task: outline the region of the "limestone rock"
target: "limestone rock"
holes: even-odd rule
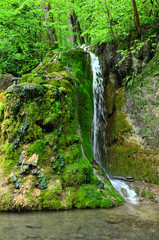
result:
[[[38,154],[36,154],[34,153],[31,157],[24,162],[24,164],[29,165],[37,166],[39,158]]]
[[[7,73],[3,74],[1,74],[0,77],[0,89],[6,90],[7,88],[13,84],[12,81],[14,78],[15,77],[11,74]]]

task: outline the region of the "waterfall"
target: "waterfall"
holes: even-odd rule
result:
[[[95,161],[100,165],[107,174],[107,175],[111,182],[114,188],[124,197],[130,202],[134,204],[137,204],[137,196],[134,190],[129,188],[125,181],[113,179],[110,178],[106,168],[106,163],[105,158],[106,160],[107,151],[106,146],[107,148],[106,135],[106,130],[107,122],[105,116],[105,111],[106,111],[104,103],[104,83],[102,75],[102,71],[100,65],[98,57],[94,54],[88,51],[86,46],[82,44],[81,49],[82,47],[84,51],[87,51],[90,55],[91,62],[91,66],[93,77],[93,92],[94,112],[92,128],[92,149]],[[126,196],[124,196],[123,192],[123,188],[126,192]],[[103,157],[104,155],[104,159],[103,161]]]
[[[103,94],[104,96],[104,90],[103,79],[101,70],[98,57],[94,56],[96,55],[90,52],[91,63],[91,67],[93,75],[93,96],[94,108],[94,112],[92,128],[92,149],[95,161],[100,165],[103,166],[102,158],[102,154],[103,152],[105,156],[106,154],[106,138],[105,133],[106,121],[105,116],[104,99]]]

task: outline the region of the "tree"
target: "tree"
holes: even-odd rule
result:
[[[107,3],[107,1],[105,0],[105,5],[107,13],[110,26],[111,33],[114,40],[115,40],[115,36],[112,25],[112,22],[109,9]]]
[[[78,16],[76,14],[74,8],[71,15],[71,21],[73,28],[73,32],[75,33],[74,36],[75,40],[74,41],[77,45],[77,35],[79,39],[79,41],[81,45],[85,43],[84,37],[82,36],[82,32],[83,32],[81,28],[80,23],[78,19]],[[72,0],[73,5],[74,4],[74,0]]]
[[[42,2],[41,4],[42,10],[43,8],[45,15],[44,13],[45,20],[47,31],[47,37],[48,35],[50,49],[54,49],[58,47],[57,41],[57,37],[55,29],[52,25],[53,25],[54,21],[53,13],[49,10],[51,10],[51,6],[50,2]]]
[[[134,24],[139,37],[141,34],[141,26],[147,25],[157,27],[158,15],[159,11],[158,4],[158,0],[85,0],[9,0],[2,0],[0,4],[0,72],[8,72],[19,75],[29,71],[42,61],[48,51],[54,51],[54,49],[58,47],[60,51],[77,45],[88,44],[99,44],[103,42],[110,42],[113,40],[121,42],[124,39],[130,35],[130,32],[134,31]]]
[[[133,0],[132,1],[134,12],[134,21],[138,36],[140,37],[141,35],[141,30],[139,16],[136,4],[136,2],[137,1]]]

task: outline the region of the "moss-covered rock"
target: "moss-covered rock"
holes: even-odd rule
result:
[[[103,182],[98,179],[95,175],[91,164],[93,157],[91,146],[91,127],[93,111],[92,86],[92,79],[88,56],[83,50],[74,50],[63,54],[58,61],[51,55],[47,56],[46,60],[29,74],[22,77],[21,84],[11,86],[5,93],[5,97],[0,98],[0,119],[1,123],[0,134],[1,141],[0,148],[0,167],[2,168],[1,179],[5,182],[6,188],[6,194],[2,194],[3,189],[0,188],[0,211],[19,210],[40,210],[47,209],[51,210],[66,209],[75,207],[79,208],[110,207],[118,205],[124,202],[123,198],[115,192],[105,175]],[[81,145],[82,143],[84,151],[87,158],[83,157]],[[69,66],[67,71],[65,65]]]
[[[113,114],[107,115],[108,121],[107,129],[108,149],[108,167],[111,175],[120,176],[132,176],[135,180],[139,180],[159,184],[159,175],[158,171],[159,167],[158,130],[159,121],[158,120],[158,110],[156,94],[154,95],[158,90],[158,80],[157,76],[158,68],[158,52],[152,59],[144,70],[134,81],[133,85],[130,89],[119,88],[114,95],[113,85],[108,82],[106,89],[108,93],[106,97],[107,111],[112,112],[110,109],[114,108]],[[150,99],[154,100],[155,103],[153,107]],[[109,97],[109,103],[107,97]],[[113,96],[113,99],[110,97]]]
[[[12,81],[14,77],[13,75],[8,73],[3,73],[5,74],[0,74],[0,89],[4,90],[3,91],[7,89],[8,87],[12,85]]]

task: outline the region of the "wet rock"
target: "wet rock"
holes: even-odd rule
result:
[[[0,77],[0,89],[6,90],[7,88],[13,84],[12,81],[13,78],[14,80],[14,76],[12,74],[6,73],[5,74],[1,74]]]
[[[134,178],[130,176],[111,176],[112,179],[122,180],[125,181],[134,182]]]
[[[122,188],[121,191],[123,193],[124,197],[128,197],[128,194],[126,189]]]
[[[19,84],[20,83],[20,79],[22,78],[17,77],[13,77],[12,80],[12,84]]]
[[[108,223],[115,224],[122,223],[120,222],[124,220],[119,217],[115,215],[111,215],[109,216],[108,217],[105,221]]]

